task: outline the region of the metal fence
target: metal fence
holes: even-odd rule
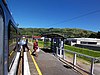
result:
[[[80,53],[74,52],[70,50],[66,50],[64,49],[63,50],[57,47],[57,49],[56,49],[56,54],[59,57],[73,65],[73,68],[77,68],[85,72],[86,73],[91,75],[94,75],[95,74],[95,75],[99,75],[100,74],[100,70],[98,70],[98,67],[100,67],[100,58],[91,57],[91,56],[85,55]],[[79,64],[79,62],[81,62],[81,60],[83,60],[88,63],[84,65],[84,64],[82,65],[82,63]],[[96,69],[94,69],[95,68],[95,65],[96,63],[99,62],[99,65],[96,65]],[[68,59],[68,55],[70,56]],[[61,52],[58,54],[58,52]],[[88,70],[87,70],[88,67]],[[59,50],[61,50],[59,51]],[[69,54],[67,55],[67,54]],[[83,63],[84,63],[84,62]],[[99,69],[100,69],[100,68]],[[97,70],[97,71],[96,70]]]

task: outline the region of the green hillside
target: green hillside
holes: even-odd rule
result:
[[[39,35],[46,33],[58,33],[62,35],[64,35],[64,37],[77,37],[82,38],[80,37],[85,37],[85,38],[90,36],[92,34],[96,34],[96,33],[91,31],[79,29],[73,28],[20,28],[21,34],[24,35],[31,35],[29,36],[36,35],[34,36]]]

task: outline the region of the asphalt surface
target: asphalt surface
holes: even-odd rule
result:
[[[56,58],[56,57],[49,53],[46,53],[42,51],[41,50],[38,54],[38,57],[35,57],[35,59],[43,75],[80,75],[80,74],[72,69],[73,68],[67,67],[68,65],[63,64],[63,63]]]
[[[34,56],[36,62],[42,74],[43,75],[79,75],[81,74],[73,69],[74,68],[69,67],[69,65],[67,65],[63,64],[60,60],[50,53],[45,52],[41,50],[38,54],[38,57]],[[28,51],[28,56],[29,66],[31,73],[31,75],[38,75],[38,74],[35,67],[30,55]],[[32,45],[30,44],[28,44],[29,48],[32,49]]]
[[[29,66],[30,70],[30,74],[33,75],[39,75],[33,62],[31,56],[29,52],[27,53]]]

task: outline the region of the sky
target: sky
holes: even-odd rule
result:
[[[7,3],[9,8],[16,23],[19,24],[19,27],[24,28],[77,28],[87,30],[93,31],[97,32],[100,31],[100,0],[7,0]]]

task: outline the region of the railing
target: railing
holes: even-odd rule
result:
[[[95,58],[87,55],[84,55],[85,54],[77,53],[77,52],[74,52],[69,50],[64,50],[64,49],[61,49],[57,47],[57,49],[56,49],[56,54],[58,57],[63,58],[63,60],[67,61],[65,53],[67,54],[67,53],[70,53],[73,54],[73,57],[72,58],[73,58],[73,62],[70,62],[73,65],[73,68],[78,68],[91,75],[94,75],[94,65],[96,60],[100,61],[100,58]],[[83,57],[88,58],[92,60],[90,62],[92,62],[90,63],[90,71],[89,72],[85,70],[85,69],[80,67],[76,64],[77,63],[77,56],[83,56]],[[59,51],[60,53],[58,54],[58,50],[61,50]],[[63,53],[62,53],[63,52]],[[63,55],[62,54],[63,54]],[[79,58],[79,57],[78,58]]]

